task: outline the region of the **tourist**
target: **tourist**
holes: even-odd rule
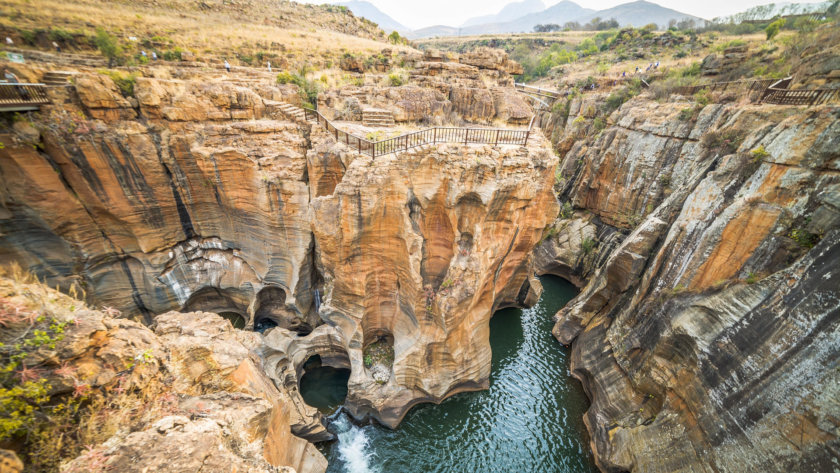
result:
[[[273,72],[272,71],[271,64],[269,60],[267,63],[267,68],[269,73]]]
[[[230,73],[231,71],[231,67],[229,63],[225,58],[224,60],[224,66],[227,72]]]
[[[142,57],[147,58],[147,53],[143,50],[141,50],[141,55]]]
[[[61,52],[61,48],[59,44],[55,41],[53,41],[52,44],[56,51],[56,52],[60,53]]]
[[[14,84],[19,84],[20,82],[17,76],[6,68],[3,68],[3,76],[7,83]],[[28,91],[24,87],[20,86],[16,86],[15,89],[18,93],[22,99],[28,101],[30,97]]]
[[[156,61],[158,59],[156,54],[157,53],[153,51],[152,54],[152,60]]]
[[[7,35],[6,40],[7,45],[12,45],[14,44],[13,40],[9,37]]]

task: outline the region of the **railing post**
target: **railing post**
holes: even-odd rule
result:
[[[465,131],[465,147],[468,143],[469,133],[470,129],[468,127]]]
[[[433,144],[436,144],[436,142],[437,128],[436,126],[433,130]]]

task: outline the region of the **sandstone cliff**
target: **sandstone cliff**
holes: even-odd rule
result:
[[[49,403],[29,401],[39,409],[35,422],[48,423],[44,426],[31,425],[31,434],[44,430],[60,451],[50,452],[66,456],[79,442],[105,438],[102,445],[90,445],[82,455],[60,466],[64,472],[120,471],[125,472],[163,471],[324,472],[327,461],[313,445],[290,434],[291,400],[285,392],[277,388],[262,371],[260,336],[256,333],[234,330],[230,323],[215,314],[170,312],[156,317],[151,328],[130,320],[114,318],[117,312],[110,307],[103,312],[89,309],[82,303],[16,274],[0,276],[0,310],[5,315],[3,341],[22,332],[23,339],[32,341],[30,333],[50,333],[60,326],[56,343],[25,351],[24,366],[37,372],[48,388]],[[79,409],[79,431],[68,431],[68,417],[51,405]],[[32,452],[24,452],[34,465],[43,469],[58,459],[34,458]],[[50,453],[47,446],[39,445],[39,454]],[[22,317],[8,317],[11,309]]]
[[[591,95],[574,101],[568,121],[558,123],[557,144],[564,156],[558,169],[558,190],[568,212],[554,225],[558,230],[536,251],[540,270],[570,276],[585,286],[579,296],[557,314],[556,337],[573,348],[572,373],[582,381],[593,403],[585,418],[599,466],[605,471],[829,471],[836,466],[839,411],[837,406],[840,327],[839,281],[837,276],[840,179],[840,110],[830,105],[806,110],[797,107],[709,105],[693,117],[683,112],[684,104],[661,104],[638,97],[610,115],[604,131],[585,133],[599,99]]]
[[[54,286],[83,295],[91,305],[115,307],[134,320],[157,327],[159,337],[179,337],[175,324],[162,333],[161,312],[214,312],[247,329],[266,333],[246,336],[248,352],[259,351],[262,360],[251,368],[279,388],[286,411],[267,442],[317,441],[331,439],[318,412],[302,402],[298,389],[304,362],[317,354],[326,365],[352,368],[347,409],[359,419],[371,417],[395,427],[409,408],[420,402],[437,402],[457,392],[487,388],[490,369],[489,320],[494,310],[534,300],[530,254],[558,210],[552,188],[557,160],[540,132],[534,132],[528,146],[435,146],[369,159],[344,146],[318,126],[300,121],[284,107],[301,103],[296,88],[261,80],[201,79],[162,73],[137,79],[133,97],[123,97],[109,76],[80,73],[73,86],[50,91],[54,104],[40,114],[27,117],[0,137],[0,263],[18,262]],[[218,434],[206,425],[173,417],[148,433],[126,436],[118,442],[126,448],[162,442],[161,435],[202,434],[205,443]],[[387,364],[365,365],[365,354],[373,346],[394,354]],[[223,395],[208,400],[222,412],[234,412],[237,404]],[[172,344],[198,348],[199,342],[179,338]],[[320,464],[290,464],[305,471],[318,471]],[[214,322],[189,318],[180,328]],[[245,373],[242,381],[254,392],[253,374]]]

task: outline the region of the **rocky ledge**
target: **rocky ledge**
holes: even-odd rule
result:
[[[598,134],[582,134],[581,124],[592,120],[587,105],[599,107],[597,95],[572,103],[569,121],[558,124],[558,146],[565,151],[558,173],[558,189],[565,206],[550,238],[537,249],[537,267],[544,272],[573,276],[584,289],[558,314],[554,334],[561,342],[572,345],[572,374],[582,382],[593,403],[585,417],[598,466],[609,472],[640,471],[830,471],[837,468],[838,432],[838,363],[840,359],[840,274],[835,270],[840,253],[840,109],[831,105],[811,108],[764,106],[708,105],[688,118],[684,104],[657,103],[641,97],[631,101],[609,117],[611,125]]]

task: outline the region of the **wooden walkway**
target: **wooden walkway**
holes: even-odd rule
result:
[[[49,104],[49,100],[46,91],[48,87],[44,84],[16,83],[0,83],[0,112],[25,111],[39,110],[41,105]]]
[[[527,146],[534,122],[533,117],[527,130],[519,130],[480,128],[441,127],[430,128],[378,141],[371,141],[341,130],[317,111],[312,109],[304,108],[305,120],[309,122],[316,122],[335,137],[336,141],[343,143],[362,154],[375,158],[384,155],[404,151],[424,145],[445,143],[508,145]]]

